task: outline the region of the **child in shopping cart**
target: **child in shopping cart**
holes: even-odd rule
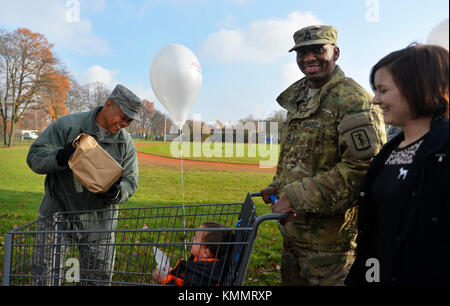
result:
[[[220,231],[214,231],[198,230],[195,235],[192,242],[191,253],[191,257],[187,260],[182,259],[178,261],[176,265],[166,274],[161,273],[161,270],[157,268],[153,273],[153,278],[163,285],[192,286],[214,286],[219,284],[223,272],[224,264],[224,257],[228,248],[227,242],[230,242],[231,235],[231,231],[226,230]],[[216,222],[204,222],[199,229],[216,228],[226,228],[226,226]],[[222,242],[225,244],[208,244],[212,242]]]

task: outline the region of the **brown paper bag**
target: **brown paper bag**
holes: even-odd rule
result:
[[[117,161],[108,154],[97,142],[92,136],[82,133],[74,140],[73,145],[76,149],[69,161],[69,166],[72,170],[77,181],[93,193],[104,193],[120,178],[123,173],[123,169]]]

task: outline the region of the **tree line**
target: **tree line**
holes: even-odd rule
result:
[[[49,42],[44,35],[37,33],[25,28],[19,28],[10,32],[0,29],[0,112],[1,118],[0,127],[4,145],[12,147],[17,128],[21,126],[27,129],[35,129],[41,132],[52,122],[65,114],[87,111],[104,104],[111,93],[111,89],[101,82],[94,82],[81,85],[72,74],[68,72],[61,60],[56,57],[52,51],[54,45]],[[143,99],[143,106],[140,112],[140,121],[134,121],[127,129],[129,133],[135,136],[147,139],[161,139],[166,131],[171,131],[172,121],[159,111],[155,109],[153,102]],[[284,111],[276,111],[263,121],[283,121],[286,115]],[[249,121],[258,122],[251,115],[238,121],[244,124]],[[218,120],[216,125],[220,128],[225,129]],[[202,140],[210,135],[211,131],[202,136]],[[188,121],[188,126],[192,129],[192,121]],[[205,122],[201,122],[202,127],[206,126]]]
[[[101,82],[96,82],[85,84],[79,84],[73,75],[65,68],[64,64],[52,52],[54,45],[49,42],[44,35],[37,33],[25,28],[19,28],[10,32],[0,29],[0,111],[1,119],[0,126],[4,144],[12,147],[18,126],[26,126],[41,131],[52,122],[66,114],[91,110],[97,106],[103,105],[111,93],[111,89]],[[141,122],[135,122],[127,128],[130,133],[147,137],[151,135],[163,135],[164,129],[164,114],[154,109],[154,103],[143,99],[143,106],[140,114]],[[167,117],[167,128],[170,129],[172,122]]]

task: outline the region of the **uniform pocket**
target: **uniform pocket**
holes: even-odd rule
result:
[[[319,121],[309,120],[305,121],[297,120],[293,120],[288,127],[286,134],[285,141],[282,154],[283,158],[282,165],[286,172],[286,182],[288,183],[307,176],[314,176],[317,170],[319,158],[323,151],[323,140],[325,128],[323,123]]]
[[[322,122],[316,121],[303,121],[295,136],[294,147],[295,152],[293,155],[298,167],[304,171],[306,171],[308,176],[314,176],[317,170],[319,158],[323,151],[323,137],[325,128]]]

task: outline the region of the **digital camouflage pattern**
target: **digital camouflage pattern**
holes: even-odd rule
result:
[[[74,284],[84,286],[100,286],[111,285],[114,267],[115,257],[115,235],[114,231],[102,232],[89,231],[97,220],[94,220],[92,213],[84,214],[78,222],[68,222],[68,220],[63,220],[62,226],[61,230],[74,230],[80,232],[72,232],[68,233],[57,230],[57,214],[50,218],[40,219],[37,223],[37,227],[36,242],[31,263],[32,279],[31,284],[34,286],[49,286],[66,284],[66,274],[71,267],[66,265],[68,259],[72,258],[79,261],[79,275],[80,279]]]
[[[318,25],[316,26],[311,26],[303,28],[294,33],[293,38],[294,38],[295,46],[288,51],[290,52],[300,47],[305,46],[319,44],[329,44],[336,45],[337,41],[337,29],[331,26]]]
[[[354,250],[343,252],[327,252],[305,249],[300,249],[283,241],[283,245],[284,251],[281,258],[281,271],[282,281],[284,285],[301,286],[318,286],[316,285],[330,286],[343,285],[348,272],[355,259]]]
[[[118,208],[118,204],[126,202],[137,191],[138,179],[138,164],[135,145],[129,133],[122,129],[117,133],[100,140],[98,135],[99,131],[96,124],[96,116],[103,106],[99,106],[91,111],[63,116],[51,124],[43,132],[31,145],[27,157],[27,163],[33,172],[46,175],[44,195],[39,210],[39,218],[49,217],[58,212],[101,210]],[[100,146],[120,164],[124,170],[120,184],[120,195],[112,204],[92,193],[78,182],[69,166],[58,166],[56,159],[56,153],[65,145],[72,142],[80,133],[85,133],[94,137]],[[107,221],[98,224],[100,229],[110,230],[111,226]]]
[[[287,118],[282,130],[280,154],[275,177],[271,185],[277,188],[279,194],[286,193],[297,215],[291,222],[279,226],[283,237],[297,247],[318,251],[333,252],[345,252],[355,248],[356,234],[357,203],[359,188],[373,156],[377,154],[386,140],[386,132],[380,109],[372,104],[370,94],[350,78],[346,77],[337,65],[330,79],[308,102],[307,97],[309,85],[307,78],[299,80],[282,93],[277,99],[280,105],[288,111]]]
[[[61,256],[61,265],[63,264],[67,245],[77,245],[80,256],[80,268],[83,278],[88,279],[90,284],[97,284],[93,280],[111,280],[112,274],[110,266],[114,263],[114,235],[113,231],[117,225],[116,217],[118,205],[127,201],[137,191],[138,179],[138,164],[135,145],[130,135],[123,129],[102,139],[99,136],[99,130],[96,125],[96,116],[103,106],[99,106],[89,112],[67,115],[60,118],[47,127],[30,147],[27,157],[27,163],[32,170],[39,174],[46,174],[44,195],[38,213],[40,219],[44,218],[53,219],[58,212],[72,212],[89,211],[84,214],[75,214],[78,218],[75,223],[83,228],[72,228],[76,230],[86,230],[95,231],[70,237],[66,234],[62,235]],[[82,132],[93,136],[102,148],[120,164],[124,170],[120,184],[120,194],[114,202],[110,203],[91,192],[78,182],[69,166],[58,166],[56,159],[57,151],[75,139]],[[49,275],[53,275],[58,268],[54,266],[55,234],[39,234],[37,244],[33,254],[32,268],[35,285],[47,285],[51,283]],[[110,231],[102,235],[94,230],[104,230]],[[98,284],[109,284],[101,281]]]
[[[140,121],[139,112],[142,106],[142,100],[138,97],[126,87],[118,83],[114,89],[108,99],[118,104],[125,115],[134,120]]]

